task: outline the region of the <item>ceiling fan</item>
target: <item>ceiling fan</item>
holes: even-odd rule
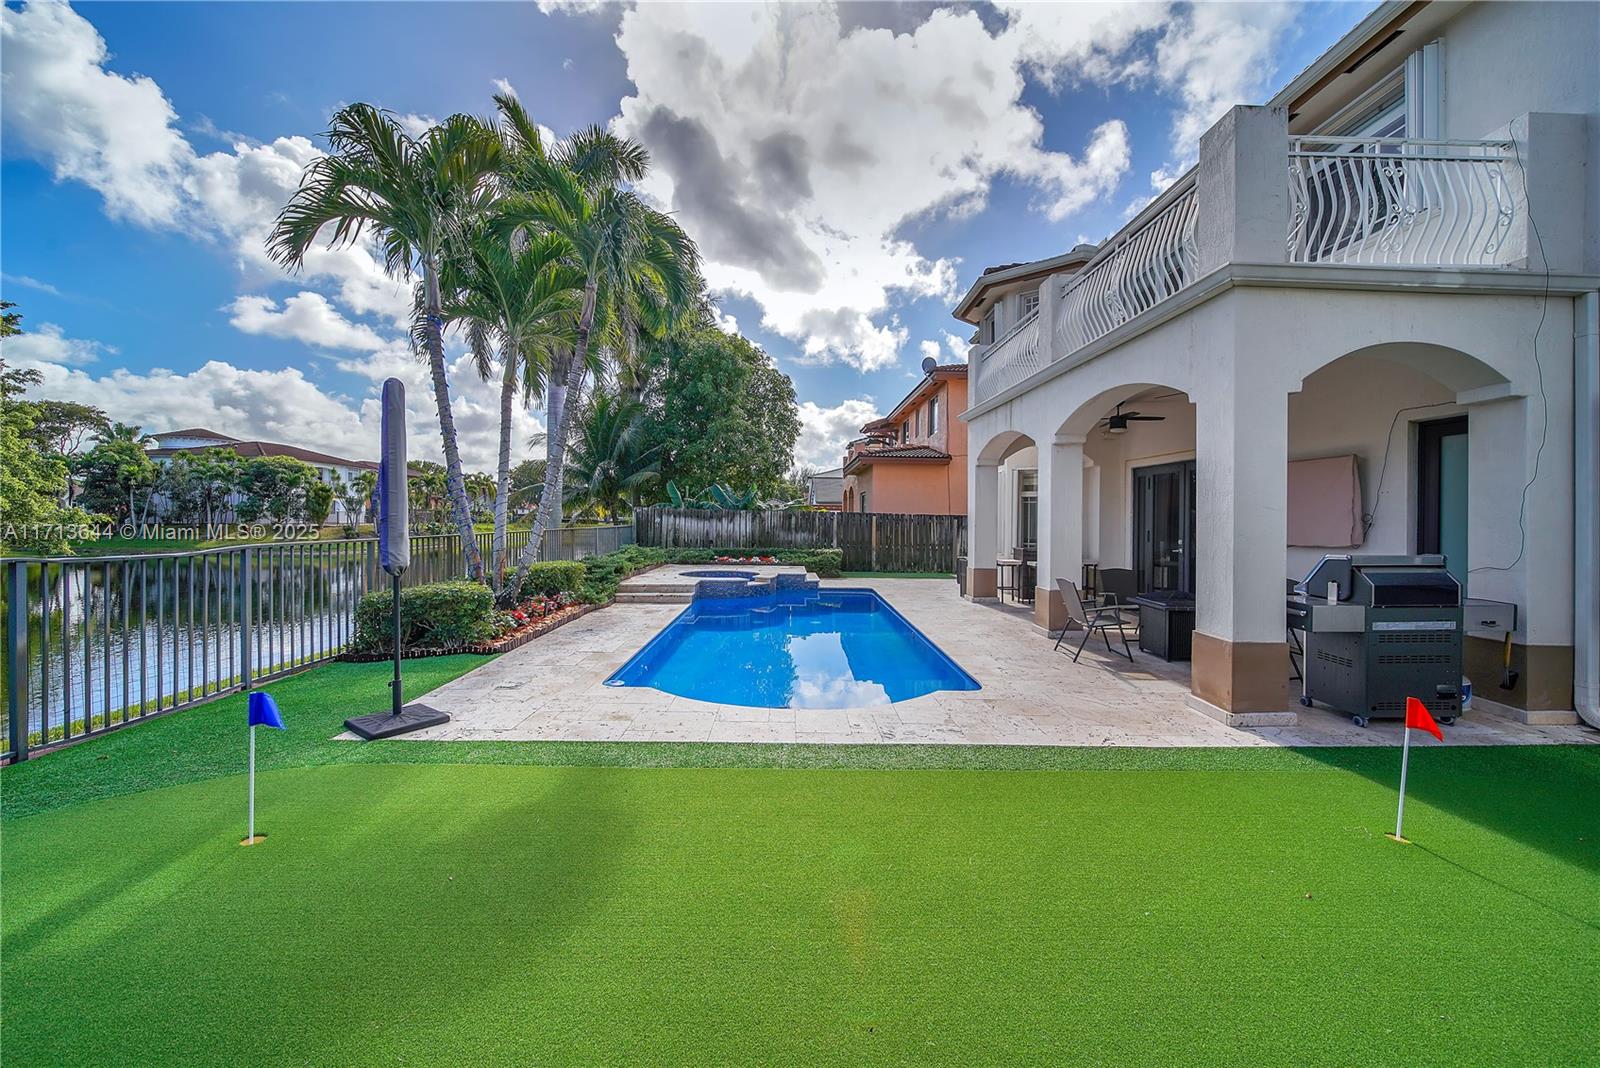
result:
[[[1136,411],[1122,412],[1122,405],[1118,404],[1114,413],[1101,421],[1108,434],[1119,434],[1127,432],[1130,421],[1162,421],[1167,417],[1158,415],[1143,415]]]

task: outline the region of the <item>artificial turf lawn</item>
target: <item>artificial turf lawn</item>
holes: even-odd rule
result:
[[[1600,952],[1600,752],[1583,748],[1415,749],[1406,847],[1385,840],[1393,810],[1394,750],[995,750],[328,741],[342,715],[383,707],[384,665],[337,665],[272,686],[292,730],[261,735],[258,817],[266,844],[242,849],[241,704],[235,698],[159,720],[0,773],[5,820],[0,850],[0,1046],[7,1064],[246,1063],[250,1064],[765,1063],[1585,1063],[1600,1049],[1592,991]],[[419,692],[482,660],[407,664]],[[843,767],[714,767],[779,762]]]

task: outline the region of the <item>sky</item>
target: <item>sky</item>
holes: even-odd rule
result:
[[[861,424],[888,410],[915,384],[923,357],[964,362],[969,331],[949,311],[985,266],[1043,258],[1107,236],[1196,159],[1199,135],[1233,103],[1262,103],[1368,12],[1371,3],[1125,4],[599,4],[539,3],[7,3],[0,18],[0,295],[18,305],[27,335],[6,340],[5,361],[44,372],[43,395],[89,402],[150,432],[198,426],[366,459],[376,454],[378,388],[392,374],[406,382],[413,455],[438,457],[437,417],[425,368],[406,344],[407,290],[365,246],[313,253],[296,275],[267,260],[263,239],[339,106],[362,100],[390,110],[413,132],[451,113],[491,114],[493,92],[510,90],[556,137],[595,123],[641,140],[653,159],[640,193],[676,216],[700,247],[723,327],[751,337],[794,380],[803,418],[796,463],[828,468]],[[455,338],[448,344],[454,412],[468,469],[492,470],[497,437],[497,386],[480,381]],[[542,412],[518,412],[516,456],[536,455]]]

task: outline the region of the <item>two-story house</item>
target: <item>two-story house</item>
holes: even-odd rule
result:
[[[920,381],[886,416],[863,426],[861,436],[848,444],[843,465],[843,511],[959,515],[967,510],[967,426],[953,416],[968,406],[966,365],[940,365],[927,358]]]
[[[243,458],[285,456],[303,461],[315,469],[320,480],[332,486],[353,482],[361,472],[377,472],[377,461],[352,460],[293,445],[267,441],[238,439],[204,428],[189,428],[150,435],[151,443],[147,451],[152,460],[163,464],[179,453],[193,453],[208,449],[228,449]],[[343,502],[336,497],[332,505],[328,519],[329,523],[360,523],[368,517],[364,515],[348,516]]]
[[[1502,634],[1468,634],[1464,661],[1478,701],[1491,700],[1536,723],[1595,717],[1600,609],[1597,495],[1600,401],[1600,4],[1395,2],[1383,4],[1265,105],[1234,107],[1200,138],[1196,164],[1100,246],[985,273],[955,312],[977,330],[969,360],[969,596],[994,596],[997,558],[1032,538],[1038,553],[1035,623],[1050,631],[1066,623],[1057,579],[1081,583],[1085,564],[1134,569],[1141,590],[1176,590],[1195,599],[1190,707],[1238,725],[1294,722],[1285,628],[1285,588],[1325,553],[1442,553],[1469,596],[1517,605],[1511,659],[1521,678],[1513,690],[1498,689]]]

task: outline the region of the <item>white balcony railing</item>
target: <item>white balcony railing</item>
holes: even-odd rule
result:
[[[1515,217],[1515,196],[1507,181],[1506,162],[1513,148],[1509,142],[1434,141],[1391,138],[1335,138],[1291,137],[1289,160],[1290,216],[1286,246],[1290,262],[1441,266],[1491,266],[1505,263],[1505,243]]]
[[[1049,360],[1049,354],[1041,343],[1039,315],[1037,310],[1025,317],[983,352],[978,378],[979,389],[983,398],[991,397],[1026,378],[1043,367]]]
[[[1059,355],[1072,353],[1179,292],[1194,281],[1200,264],[1196,232],[1198,201],[1193,170],[1152,205],[1156,210],[1117,233],[1067,285],[1062,295],[1055,320]]]

